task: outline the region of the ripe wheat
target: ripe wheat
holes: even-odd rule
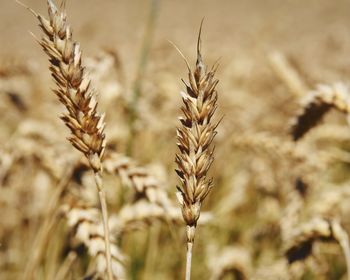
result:
[[[179,151],[176,156],[176,163],[178,167],[176,171],[181,181],[181,185],[178,189],[177,196],[181,206],[183,217],[187,226],[186,230],[187,240],[187,261],[186,280],[190,279],[192,250],[197,222],[199,218],[202,204],[204,200],[209,193],[213,186],[212,179],[208,179],[208,171],[214,159],[213,154],[212,142],[216,134],[216,128],[219,124],[213,122],[212,118],[217,108],[217,94],[216,87],[218,80],[214,77],[216,72],[217,66],[208,71],[206,66],[203,61],[201,51],[201,29],[198,36],[197,51],[197,60],[195,69],[193,72],[185,58],[188,70],[189,84],[185,84],[186,88],[186,92],[181,92],[183,104],[182,110],[183,116],[179,118],[181,124],[177,130],[177,144]]]

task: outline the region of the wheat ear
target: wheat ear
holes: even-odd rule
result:
[[[104,238],[103,234],[104,230],[99,218],[99,213],[98,209],[85,204],[79,205],[79,200],[77,203],[70,205],[63,205],[62,210],[66,217],[68,226],[74,231],[77,240],[85,245],[88,250],[89,255],[95,259],[96,263],[96,272],[98,276],[102,276],[106,269],[107,262],[104,256],[105,254]],[[125,279],[125,274],[124,267],[125,257],[114,242],[110,244],[111,252],[112,276],[113,274],[114,279]]]
[[[141,199],[136,202],[129,204],[124,205],[120,210],[117,215],[111,215],[110,219],[110,223],[111,233],[114,235],[119,236],[133,230],[141,229],[147,226],[152,224],[157,221],[163,221],[167,222],[169,221],[173,224],[179,225],[183,222],[181,211],[176,205],[169,205],[165,208],[155,203],[151,203],[145,199]],[[202,225],[211,222],[212,218],[211,213],[203,212],[201,216],[200,224]]]
[[[315,90],[308,93],[302,101],[302,112],[297,116],[293,122],[291,131],[294,141],[297,141],[304,136],[307,132],[318,124],[321,120],[324,115],[332,108],[334,108],[348,115],[350,111],[350,96],[348,88],[345,84],[341,83],[336,83],[332,85],[319,85]]]
[[[210,280],[220,280],[224,279],[226,275],[231,273],[237,276],[236,279],[249,279],[251,274],[252,266],[252,262],[251,255],[249,251],[243,247],[239,246],[227,246],[224,250],[217,255],[210,257],[209,265],[210,265],[212,276],[211,274]]]
[[[219,123],[212,123],[212,118],[217,108],[217,93],[215,88],[218,82],[214,77],[217,67],[215,65],[209,72],[203,62],[201,52],[201,29],[200,27],[197,46],[197,60],[194,73],[185,58],[189,73],[189,86],[184,81],[186,88],[186,92],[181,92],[183,104],[182,108],[183,116],[179,118],[181,124],[177,130],[177,144],[179,151],[176,155],[175,161],[178,168],[176,171],[181,181],[181,185],[178,189],[177,196],[181,206],[183,217],[187,226],[187,250],[186,273],[186,280],[190,280],[191,268],[192,250],[194,239],[195,231],[200,214],[201,205],[203,201],[209,193],[213,186],[212,179],[207,179],[207,173],[213,161],[213,148],[211,148],[211,144],[216,134],[216,128]]]
[[[120,179],[123,184],[128,187],[134,190],[135,194],[135,200],[139,200],[145,198],[151,202],[165,207],[172,206],[169,198],[167,193],[165,189],[153,175],[148,172],[148,170],[138,165],[129,157],[113,152],[109,152],[106,156],[103,164],[105,172],[110,174],[117,175]]]
[[[343,228],[340,223],[336,220],[327,220],[323,218],[316,218],[311,221],[307,223],[300,225],[291,235],[290,240],[285,243],[287,244],[285,254],[287,258],[289,263],[292,263],[299,260],[302,260],[309,256],[312,252],[313,243],[318,240],[329,241],[336,241],[340,246],[344,254],[346,262],[348,273],[348,279],[350,279],[350,255],[349,238],[347,232]]]
[[[296,145],[296,143],[276,136],[265,132],[246,132],[244,133],[235,133],[230,140],[232,144],[235,148],[246,149],[253,152],[264,153],[268,155],[273,157],[280,158],[290,161],[294,163],[303,164],[311,169],[318,170],[323,169],[331,160],[331,156],[327,153],[321,153],[314,157],[307,154],[307,147],[300,145]]]
[[[113,279],[111,265],[111,259],[109,235],[107,206],[101,176],[102,169],[101,160],[103,156],[106,144],[104,130],[105,125],[104,120],[104,115],[97,114],[97,102],[95,98],[94,93],[90,86],[90,79],[88,78],[82,65],[82,54],[79,43],[73,41],[71,28],[67,22],[67,17],[65,12],[59,11],[52,0],[47,0],[49,20],[28,8],[37,18],[44,35],[41,40],[38,40],[44,51],[49,57],[51,74],[55,81],[57,88],[53,91],[58,97],[60,101],[66,108],[68,112],[64,114],[61,118],[71,131],[71,135],[68,139],[74,147],[86,156],[93,171],[101,205],[104,228],[108,279]]]

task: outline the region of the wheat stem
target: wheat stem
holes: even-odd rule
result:
[[[192,252],[193,244],[192,242],[188,242],[187,245],[186,263],[186,275],[185,280],[190,280],[191,278],[191,272],[192,256]]]
[[[343,253],[345,257],[347,269],[347,276],[348,280],[350,280],[350,258],[349,241],[347,240],[344,242],[340,242],[340,245],[343,251]]]
[[[127,149],[127,155],[132,155],[135,135],[136,133],[135,123],[138,118],[138,105],[142,92],[143,77],[146,70],[153,38],[160,2],[159,0],[151,0],[150,12],[147,19],[145,32],[142,44],[140,58],[137,70],[135,81],[133,87],[133,96],[131,102],[129,106],[129,111],[130,115],[129,118],[130,134]]]
[[[347,279],[350,280],[350,255],[349,238],[347,233],[343,227],[341,225],[339,221],[335,221],[331,223],[332,227],[332,232],[334,236],[334,237],[339,244],[343,252],[345,259],[347,270]]]
[[[109,235],[108,218],[108,213],[105,192],[102,185],[102,181],[100,172],[95,172],[94,175],[96,186],[98,190],[99,198],[101,206],[102,216],[103,226],[104,230],[105,248],[106,261],[107,265],[107,270],[108,278],[109,280],[113,280],[114,278],[113,277],[111,261],[110,239]]]
[[[72,251],[71,251],[66,258],[61,266],[57,272],[56,276],[55,276],[54,280],[62,280],[67,279],[69,272],[72,266],[77,259],[78,256],[76,252]]]

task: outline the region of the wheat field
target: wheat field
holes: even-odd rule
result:
[[[201,0],[103,0],[27,0],[15,1],[1,0],[0,9],[0,279],[109,279],[200,279],[219,280],[238,279],[269,280],[350,279],[350,84],[350,2],[346,0],[221,0],[217,1]]]

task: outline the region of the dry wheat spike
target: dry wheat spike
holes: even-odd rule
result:
[[[228,246],[217,256],[210,257],[210,261],[209,265],[210,265],[212,274],[210,278],[212,280],[219,280],[223,279],[226,275],[231,273],[235,275],[237,279],[249,279],[251,274],[252,267],[252,263],[251,256],[248,250],[243,247],[237,246]]]
[[[213,186],[212,180],[207,177],[208,171],[214,159],[213,154],[212,142],[216,134],[216,128],[219,123],[213,123],[212,118],[217,108],[217,94],[216,87],[218,80],[214,77],[217,69],[217,64],[209,71],[203,61],[201,53],[201,29],[200,27],[197,46],[197,60],[195,70],[192,71],[186,59],[184,57],[188,70],[189,84],[184,83],[186,87],[186,92],[181,92],[183,104],[182,108],[183,116],[179,118],[181,124],[177,130],[177,144],[179,151],[176,155],[175,161],[178,168],[176,172],[181,181],[181,185],[178,189],[177,196],[181,206],[183,217],[187,226],[186,228],[187,240],[187,256],[186,279],[190,279],[190,270],[195,231],[200,214],[201,205],[203,201],[209,193]]]
[[[26,7],[38,20],[43,33],[43,38],[37,40],[42,47],[45,53],[49,56],[50,66],[49,68],[57,88],[53,91],[58,97],[61,103],[66,107],[67,111],[61,118],[71,131],[71,136],[68,138],[74,147],[85,155],[95,175],[95,180],[100,199],[103,219],[106,253],[108,279],[112,280],[111,256],[109,242],[108,216],[105,195],[101,178],[102,166],[101,162],[105,149],[106,143],[104,131],[105,126],[104,119],[104,115],[100,115],[97,111],[97,103],[93,89],[90,86],[90,81],[82,64],[82,53],[78,42],[73,41],[71,29],[67,21],[66,12],[58,10],[52,0],[47,0],[49,20],[43,17],[31,9]]]
[[[88,159],[91,166],[95,172],[101,171],[101,159],[104,153],[106,144],[104,130],[105,126],[104,119],[104,115],[100,115],[97,111],[97,103],[93,89],[90,86],[91,81],[87,76],[82,65],[82,55],[79,43],[73,41],[71,29],[67,22],[66,13],[58,11],[52,0],[48,0],[49,21],[40,15],[36,15],[40,23],[40,25],[45,35],[39,42],[43,49],[50,58],[50,70],[58,88],[54,91],[61,103],[66,107],[67,111],[61,118],[70,130],[72,134],[69,139],[73,146],[83,153]]]
[[[307,153],[308,147],[301,145],[297,145],[293,142],[283,138],[275,136],[266,132],[246,132],[239,134],[235,134],[231,137],[230,141],[235,148],[246,149],[250,151],[257,152],[263,152],[267,154],[281,159],[290,161],[294,163],[303,164],[311,169],[318,170],[322,170],[332,160],[332,156],[325,152],[316,154],[318,155],[312,155],[312,156]]]
[[[155,203],[152,203],[145,199],[141,199],[131,204],[127,204],[123,206],[120,210],[117,215],[111,215],[110,220],[111,232],[118,236],[133,230],[141,229],[148,225],[152,224],[156,221],[163,221],[167,222],[170,221],[175,224],[180,224],[182,220],[181,212],[178,207],[172,206],[168,206],[165,211],[165,208]]]
[[[141,229],[148,225],[150,225],[157,221],[171,222],[178,225],[182,224],[182,217],[181,210],[174,205],[170,205],[166,208],[155,203],[151,203],[145,199],[141,199],[134,203],[124,205],[120,210],[117,215],[112,215],[110,218],[110,225],[112,233],[118,236],[122,234],[126,233],[132,230]],[[209,212],[204,212],[201,216],[200,224],[206,224],[212,220],[212,216]]]
[[[291,234],[289,239],[286,243],[285,255],[289,263],[292,263],[296,261],[305,259],[312,253],[313,243],[318,240],[325,241],[334,241],[338,242],[342,249],[344,254],[348,271],[348,279],[350,279],[350,255],[349,238],[347,232],[343,228],[340,223],[336,220],[329,220],[322,218],[315,218],[309,222],[301,225],[297,228]]]
[[[95,271],[96,276],[103,278],[107,265],[105,257],[105,251],[103,230],[103,226],[100,220],[100,214],[98,209],[87,205],[82,205],[78,203],[70,205],[66,204],[62,206],[62,212],[66,215],[68,227],[74,230],[74,235],[78,242],[80,242],[84,244],[88,250],[89,255],[94,258],[96,262]],[[114,243],[112,238],[110,246],[111,247],[112,263],[112,272],[115,279],[125,279],[125,273],[124,269],[125,257]]]
[[[103,163],[105,171],[111,174],[115,174],[119,176],[123,184],[131,188],[135,191],[135,197],[137,200],[143,198],[147,198],[151,203],[155,203],[159,205],[165,206],[171,206],[170,200],[165,190],[160,184],[158,180],[144,168],[139,166],[130,158],[126,156],[113,152],[109,152],[106,156]]]
[[[321,120],[324,115],[332,108],[334,108],[348,115],[350,111],[350,94],[348,88],[345,84],[339,82],[332,85],[318,85],[316,90],[309,92],[307,96],[303,99],[302,104],[303,105],[302,112],[297,116],[293,122],[291,131],[294,141],[297,141],[304,136],[307,132],[318,124]]]

